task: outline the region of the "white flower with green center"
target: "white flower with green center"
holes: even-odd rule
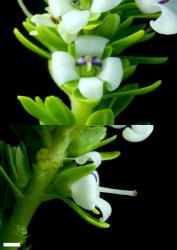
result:
[[[51,27],[57,27],[60,34],[63,39],[67,42],[71,42],[77,37],[77,33],[85,26],[86,26],[88,22],[91,15],[97,13],[102,13],[110,10],[114,8],[120,4],[121,0],[48,0],[49,7],[47,9],[49,13],[40,15],[35,15],[31,18],[32,22],[36,23],[38,25],[43,25]]]
[[[100,193],[106,193],[122,195],[135,196],[137,195],[137,193],[134,189],[134,191],[121,190],[117,189],[112,189],[104,187],[99,186],[99,176],[97,171],[93,171],[91,174],[81,179],[71,186],[72,197],[75,203],[77,204],[81,207],[87,210],[94,211],[96,207],[97,208],[101,211],[102,215],[103,216],[99,219],[102,221],[106,221],[109,217],[112,211],[112,209],[109,203],[100,197]]]
[[[81,36],[75,40],[75,58],[68,53],[64,52],[54,52],[52,55],[52,71],[53,77],[56,83],[60,86],[65,83],[75,80],[78,80],[78,87],[81,93],[85,98],[90,99],[95,99],[99,100],[103,96],[104,84],[105,82],[106,89],[109,91],[113,91],[118,88],[120,84],[122,79],[123,73],[122,63],[120,59],[116,57],[108,57],[103,59],[103,53],[106,46],[109,40],[105,38],[97,36]]]
[[[162,1],[156,0],[135,0],[137,6],[143,13],[147,14],[151,14],[161,12],[161,16],[156,20],[154,21],[150,21],[150,25],[155,31],[159,33],[168,35],[175,34],[177,33],[177,1],[175,0],[160,0]]]

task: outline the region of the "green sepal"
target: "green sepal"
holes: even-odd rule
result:
[[[71,156],[76,157],[84,154],[93,150],[94,149],[96,149],[96,145],[98,145],[98,143],[106,137],[106,130],[108,130],[104,127],[89,127],[91,128],[86,128],[77,138],[72,141],[68,149],[68,155]]]
[[[17,39],[27,48],[33,52],[45,58],[50,59],[51,57],[50,53],[49,53],[41,48],[34,44],[21,34],[17,28],[15,28],[14,31],[14,33]]]
[[[94,126],[95,125],[100,125],[104,126],[106,125],[110,125],[114,124],[114,115],[111,109],[102,109],[104,110],[100,110],[96,111],[90,115],[86,123],[86,125]]]
[[[102,228],[109,228],[110,224],[106,223],[107,222],[102,222],[98,219],[95,218],[89,214],[80,207],[74,203],[74,202],[69,199],[60,197],[57,197],[60,199],[68,205],[82,218],[87,222],[97,227]]]
[[[100,26],[97,28],[96,33],[97,35],[105,37],[109,39],[112,39],[113,37],[116,33],[118,29],[120,22],[120,16],[117,14],[109,14],[105,16]]]
[[[102,24],[102,21],[98,21],[100,20],[97,21],[88,23],[83,29],[83,30],[88,31],[92,30],[96,28]]]
[[[106,47],[103,54],[103,58],[106,58],[111,56],[112,54],[113,49],[112,48],[111,46],[106,46]]]
[[[56,175],[52,185],[52,190],[49,192],[52,193],[52,191],[63,197],[70,197],[71,195],[71,185],[78,181],[82,178],[87,176],[93,172],[96,168],[97,167],[92,164],[88,164],[88,165],[74,167],[67,169]]]
[[[101,155],[102,161],[112,160],[115,159],[120,156],[120,151],[114,151],[110,152],[99,152]]]

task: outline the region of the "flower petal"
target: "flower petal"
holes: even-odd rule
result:
[[[74,41],[76,39],[77,35],[77,33],[75,34],[68,33],[65,29],[65,28],[61,22],[58,28],[58,31],[60,35],[66,43],[70,43]]]
[[[155,3],[159,2],[159,0],[135,0],[135,2],[137,6],[140,10],[143,13],[147,14],[151,14],[159,12],[160,10],[159,5],[158,7]]]
[[[152,28],[152,29],[161,34],[171,35],[172,34],[176,34],[177,32],[177,14],[173,11],[169,9],[161,4],[157,4],[155,5],[160,7],[162,13],[160,17],[156,20],[154,21],[150,21],[150,25]]]
[[[127,126],[125,125],[109,125],[112,127],[116,129],[121,129]]]
[[[76,70],[75,69],[75,61],[73,57],[69,54],[65,52],[54,52],[52,55],[52,69],[53,77],[56,83],[59,85],[70,81],[79,79],[79,76]]]
[[[122,0],[93,0],[91,7],[91,9],[90,9],[92,13],[100,13],[105,12],[114,8],[120,4]]]
[[[59,17],[71,10],[74,9],[72,5],[72,4],[71,0],[48,0],[48,2],[51,14],[55,17]]]
[[[50,14],[38,14],[33,16],[32,15],[31,21],[37,25],[41,25],[49,27],[55,27],[57,26],[53,21],[52,23],[51,16]]]
[[[96,200],[98,199],[99,195],[98,187],[98,183],[97,183],[94,175],[92,174],[90,174],[90,175],[81,179],[77,182],[71,186],[72,197],[76,204],[77,204],[83,208],[89,210],[93,210],[95,207]],[[96,172],[95,170],[93,173]]]
[[[106,81],[106,87],[108,90],[109,91],[113,91],[118,88],[121,82],[123,75],[123,69],[121,60],[118,58],[113,57],[109,57],[103,60],[103,62],[102,71],[99,73],[98,77],[104,81]]]
[[[105,221],[108,219],[111,214],[112,210],[112,209],[109,203],[103,199],[99,198],[96,200],[96,207],[97,207],[101,210],[102,214],[102,218],[99,219],[104,222]]]
[[[96,152],[97,151],[93,151],[91,152],[90,152],[78,157],[75,159],[78,164],[81,165],[85,164],[87,161],[91,159],[92,160],[94,165],[97,167],[101,164],[101,157],[100,153]]]
[[[153,125],[131,125],[131,128],[127,127],[123,130],[122,135],[125,140],[132,142],[139,142],[144,140],[149,137],[150,133],[151,134],[153,130]]]
[[[89,78],[82,78],[80,79],[78,87],[81,93],[85,98],[90,99],[95,99],[100,100],[103,95],[103,82],[99,79],[96,77],[91,77]]]
[[[86,25],[88,21],[90,16],[90,12],[86,10],[87,11],[82,11],[75,9],[73,10],[68,12],[62,16],[62,22],[61,20],[62,25],[66,31],[67,32],[73,34],[77,33],[78,32]]]
[[[95,36],[85,35],[86,36],[81,36],[75,40],[75,49],[76,57],[78,58],[82,56],[96,56],[100,58],[101,58],[104,51],[106,44],[110,41],[107,39],[99,36]]]

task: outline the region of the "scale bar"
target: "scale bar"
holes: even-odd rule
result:
[[[20,247],[20,243],[3,243],[3,247]]]

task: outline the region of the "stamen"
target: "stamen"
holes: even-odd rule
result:
[[[86,64],[87,63],[84,56],[80,57],[76,62],[75,65],[77,66],[81,66]]]
[[[131,191],[127,190],[114,189],[102,187],[99,187],[99,191],[104,193],[108,193],[120,195],[133,196],[135,196],[133,197],[137,196],[137,191],[135,190]]]
[[[56,18],[52,16],[50,16],[51,21],[55,24],[57,24],[55,25],[59,24],[60,20],[61,22],[61,17],[57,18]]]
[[[163,0],[159,1],[160,4],[164,4],[170,1],[168,0]]]
[[[95,56],[93,57],[92,58],[92,64],[96,66],[101,67],[102,65],[101,61]]]

